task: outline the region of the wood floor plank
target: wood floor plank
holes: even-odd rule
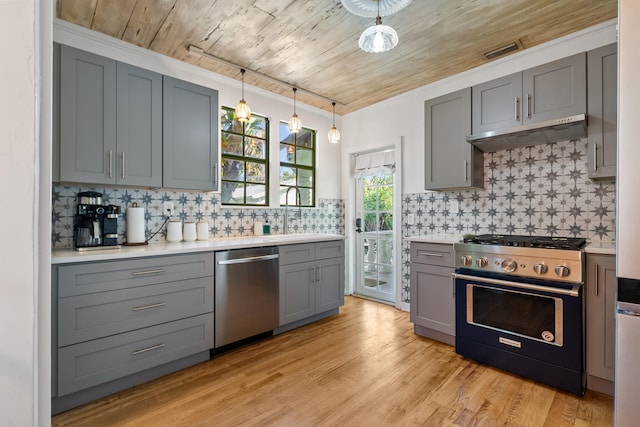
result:
[[[52,417],[52,426],[334,426],[338,425],[359,426],[415,425],[434,426],[609,426],[613,423],[612,399],[590,391],[581,398],[495,368],[479,364],[456,354],[453,347],[415,335],[407,313],[388,306],[361,299],[347,297],[339,314],[307,326],[218,355],[211,360]]]

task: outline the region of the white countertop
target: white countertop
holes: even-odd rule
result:
[[[463,241],[462,240],[462,234],[456,233],[446,234],[431,234],[415,236],[407,237],[405,239],[411,242],[434,243],[451,244]]]
[[[294,244],[345,239],[343,235],[330,234],[304,233],[300,234],[251,236],[224,238],[214,238],[204,241],[171,243],[165,242],[139,246],[124,246],[119,249],[105,249],[81,252],[71,249],[53,250],[51,260],[52,265],[71,263],[112,260],[153,256],[164,255],[170,255],[223,250],[253,247]]]
[[[598,242],[589,242],[585,248],[585,253],[600,254],[612,255],[616,255],[616,241],[600,241]]]

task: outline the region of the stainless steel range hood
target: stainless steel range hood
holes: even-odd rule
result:
[[[572,139],[582,138],[587,135],[587,123],[585,114],[579,114],[577,115],[535,123],[499,131],[492,131],[468,136],[467,141],[479,149],[484,152],[492,152],[501,150],[564,141]]]

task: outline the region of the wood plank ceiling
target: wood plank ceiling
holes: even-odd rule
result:
[[[390,25],[399,33],[399,45],[391,51],[377,54],[365,53],[358,48],[358,36],[367,27],[374,24],[374,19],[356,16],[348,12],[337,0],[57,0],[56,13],[59,18],[239,80],[240,70],[188,52],[189,45],[194,45],[215,56],[337,101],[337,114],[345,114],[485,63],[483,53],[515,41],[525,49],[617,17],[617,0],[416,0],[395,14],[383,18],[383,24]],[[292,98],[292,89],[247,72],[244,82]],[[332,106],[328,101],[299,92],[298,101],[330,111]]]

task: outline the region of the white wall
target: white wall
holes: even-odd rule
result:
[[[424,101],[442,95],[571,55],[616,42],[616,21],[614,20],[524,51],[425,86],[346,115],[342,117],[343,155],[343,174],[346,178],[342,185],[349,186],[347,170],[344,165],[348,160],[349,147],[375,143],[399,136],[403,136],[403,194],[424,192]],[[347,187],[343,187],[343,194],[348,194]]]
[[[37,325],[37,246],[34,225],[37,221],[36,206],[37,199],[36,136],[36,90],[35,65],[37,56],[35,36],[35,1],[0,1],[0,38],[4,41],[2,51],[3,61],[0,84],[0,193],[4,199],[0,211],[0,224],[4,224],[3,237],[5,244],[0,247],[0,346],[0,425],[24,426],[35,425],[37,417]]]
[[[241,96],[240,82],[206,70],[121,41],[70,23],[58,19],[54,21],[54,41],[121,61],[218,90],[220,105],[235,107]],[[329,144],[327,137],[328,132],[332,125],[332,116],[329,112],[297,102],[296,110],[305,127],[317,130],[317,165],[316,188],[318,198],[341,198],[340,163],[340,144]],[[271,123],[270,134],[271,148],[270,153],[272,161],[270,171],[271,181],[279,176],[278,161],[279,121],[287,121],[293,112],[293,100],[249,85],[245,84],[245,99],[251,108],[252,112],[268,116]],[[277,186],[271,186],[270,198],[272,205],[279,200]],[[336,115],[336,125],[340,129],[340,117]],[[238,79],[241,74],[238,68]]]

